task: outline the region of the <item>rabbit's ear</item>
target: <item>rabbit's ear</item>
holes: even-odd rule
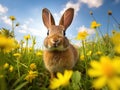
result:
[[[46,8],[45,7],[42,11],[42,17],[44,25],[49,29],[51,25],[55,25],[55,22],[53,17],[49,10]]]
[[[59,25],[63,25],[65,28],[66,30],[68,28],[71,23],[73,19],[74,13],[74,9],[72,8],[70,8],[66,10],[60,20]]]

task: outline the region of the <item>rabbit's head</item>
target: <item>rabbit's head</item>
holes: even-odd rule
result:
[[[44,8],[42,12],[42,17],[44,25],[47,27],[48,31],[47,36],[44,41],[44,45],[47,50],[62,50],[62,51],[67,49],[68,48],[70,44],[69,45],[69,41],[65,35],[65,32],[67,28],[68,28],[71,23],[73,19],[74,13],[74,9],[72,8],[67,9],[62,16],[60,20],[59,25],[55,25],[55,22],[53,17],[49,10],[46,8]]]

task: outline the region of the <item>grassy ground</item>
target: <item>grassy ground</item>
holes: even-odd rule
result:
[[[27,46],[27,42],[29,41],[29,39],[24,42],[26,45],[24,49],[22,41],[16,49],[9,51],[11,52],[6,52],[2,49],[1,48],[0,55],[0,81],[4,83],[0,83],[1,89],[2,90],[8,89],[11,90],[13,89],[18,90],[20,89],[25,90],[48,90],[50,82],[50,76],[48,71],[46,70],[44,65],[42,56],[43,52],[42,50],[38,50],[34,49],[34,43],[31,48]],[[114,57],[115,53],[113,49],[113,45],[110,41],[110,37],[108,36],[105,37],[98,40],[100,41],[90,42],[89,42],[85,40],[82,41],[82,46],[78,48],[79,52],[80,52],[80,56],[79,60],[73,70],[74,75],[73,75],[73,81],[72,80],[70,83],[67,88],[68,90],[68,88],[76,90],[75,88],[77,88],[79,90],[92,90],[91,79],[88,75],[87,72],[90,66],[89,64],[91,60],[99,60],[101,56],[107,56]],[[77,81],[73,82],[74,80],[75,80]],[[74,76],[75,74],[77,76]],[[61,88],[64,89],[66,88]]]

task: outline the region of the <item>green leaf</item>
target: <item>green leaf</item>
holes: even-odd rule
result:
[[[72,89],[75,90],[80,90],[80,88],[78,84],[77,86],[74,82],[72,85]]]
[[[27,81],[17,86],[14,90],[19,90],[23,87],[29,83]]]
[[[19,79],[18,78],[12,86],[12,89],[14,87],[19,83],[24,80],[25,76],[25,75],[26,74],[22,75]]]
[[[81,73],[79,71],[75,71],[72,76],[72,83],[78,84],[79,82],[80,84],[81,77]]]

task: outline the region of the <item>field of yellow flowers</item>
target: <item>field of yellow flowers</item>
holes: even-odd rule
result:
[[[120,32],[117,30],[113,30],[111,35],[107,33],[104,35],[99,33],[101,24],[96,21],[94,16],[92,12],[90,12],[90,14],[94,20],[91,23],[90,28],[94,29],[96,33],[94,39],[91,41],[87,40],[87,36],[89,36],[90,35],[86,32],[88,31],[79,32],[75,39],[81,42],[83,46],[77,46],[79,51],[79,59],[76,66],[75,66],[73,70],[66,70],[62,73],[58,72],[56,76],[58,77],[51,79],[49,73],[45,68],[42,56],[43,54],[43,50],[41,49],[35,49],[36,40],[35,38],[28,35],[24,36],[24,39],[19,42],[15,39],[14,31],[15,27],[19,26],[20,25],[13,22],[17,19],[13,16],[10,16],[10,17],[12,24],[12,28],[11,32],[3,27],[0,31],[0,90],[52,90],[50,89],[57,90],[120,90],[120,39],[119,41],[120,36]],[[112,15],[112,11],[108,11],[108,16]],[[28,44],[29,42],[33,43],[29,46]]]

